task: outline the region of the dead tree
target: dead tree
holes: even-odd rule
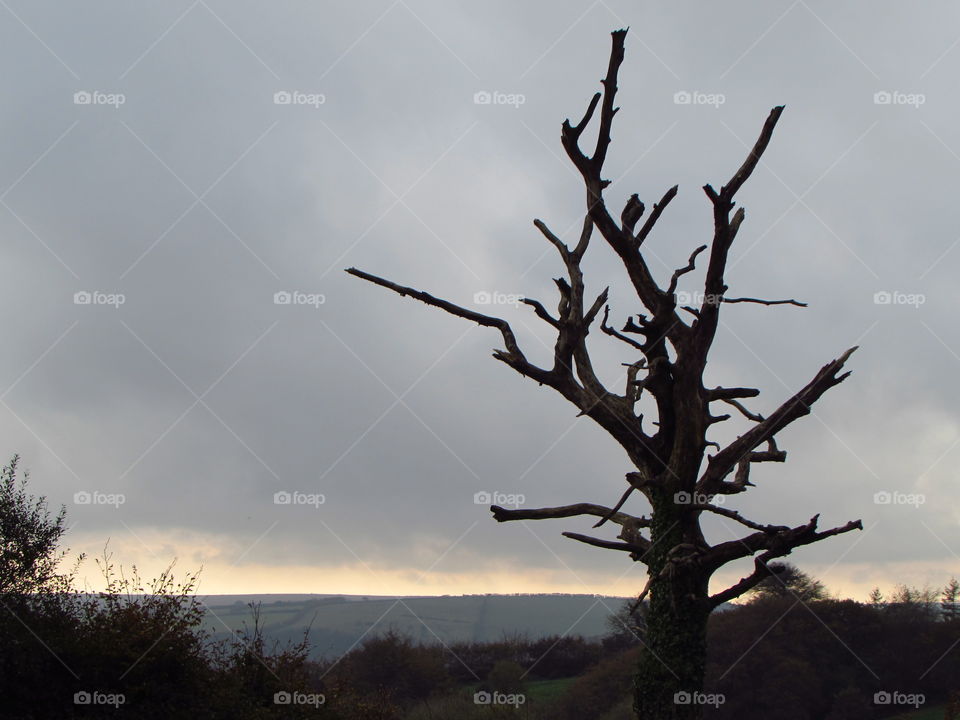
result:
[[[561,143],[585,182],[587,210],[577,244],[571,248],[538,219],[533,224],[560,255],[567,277],[555,279],[560,299],[554,315],[534,298],[522,301],[557,332],[552,367],[541,367],[529,362],[508,322],[351,267],[348,273],[480,325],[500,331],[504,346],[492,356],[531,380],[554,389],[605,430],[625,451],[634,469],[626,474],[626,490],[611,507],[589,503],[537,509],[490,508],[497,522],[590,516],[598,518],[594,528],[611,522],[621,528],[616,541],[569,532],[564,536],[593,546],[620,551],[647,566],[648,630],[635,685],[635,707],[640,717],[653,720],[701,717],[696,695],[703,690],[707,619],[713,608],[742,594],[770,575],[766,564],[798,547],[862,527],[860,520],[826,530],[818,530],[818,515],[796,527],[757,523],[713,501],[714,497],[742,493],[752,486],[749,474],[754,463],[784,462],[786,455],[776,444],[777,433],[806,414],[822,395],[849,375],[842,371],[854,347],[821,368],[810,382],[766,417],[749,410],[741,401],[758,396],[760,390],[747,387],[704,387],[703,378],[708,355],[717,332],[721,307],[727,303],[802,304],[796,301],[727,297],[724,273],[731,247],[746,215],[742,207],[735,209],[734,197],[758,166],[784,107],[772,109],[748,157],[718,192],[709,184],[702,187],[713,207],[713,242],[694,248],[686,265],[675,270],[665,285],[657,282],[644,257],[643,244],[678,191],[672,186],[645,216],[645,207],[636,194],[629,197],[617,221],[606,206],[602,171],[611,140],[618,72],[624,57],[625,29],[612,32],[612,49],[602,91],[595,94],[579,122],[562,124]],[[588,303],[580,264],[596,231],[619,258],[644,312],[629,315],[620,331],[609,324],[608,290]],[[638,359],[628,366],[623,392],[610,391],[597,377],[587,348],[588,331],[598,322],[599,330],[637,353]],[[679,308],[676,293],[680,278],[694,270],[697,257],[709,250],[701,304]],[[700,527],[704,513],[712,513],[745,526],[750,532],[737,539],[710,545]],[[731,407],[748,422],[748,428],[723,448],[707,439],[711,426],[731,418],[717,407]],[[710,577],[727,563],[753,557],[754,571],[726,589],[710,594]],[[599,111],[599,129],[595,147],[588,156],[579,144],[585,128]],[[634,492],[644,496],[653,510],[648,517],[622,511]],[[656,420],[648,430],[638,407],[641,398],[649,398],[656,409]]]

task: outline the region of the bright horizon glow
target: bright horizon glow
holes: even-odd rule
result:
[[[564,568],[535,568],[462,571],[423,570],[413,567],[380,569],[361,562],[335,566],[301,565],[272,566],[260,564],[236,565],[224,560],[225,553],[211,541],[195,544],[177,542],[170,537],[161,541],[152,534],[143,534],[153,541],[148,545],[133,539],[126,541],[111,540],[109,550],[115,569],[127,572],[136,566],[142,579],[149,580],[157,576],[176,558],[173,574],[178,582],[191,573],[201,571],[196,595],[321,594],[371,596],[445,596],[496,594],[549,594],[554,593],[632,597],[639,593],[645,582],[644,568],[639,565],[626,566],[620,575],[603,571],[574,573]],[[942,563],[934,561],[924,563],[906,562],[847,564],[841,567],[803,563],[801,559],[788,556],[787,560],[822,582],[832,597],[866,602],[869,593],[876,586],[887,596],[899,582],[916,587],[942,588],[954,573]],[[61,567],[71,567],[79,550],[89,555],[77,574],[76,586],[93,591],[102,590],[105,585],[93,559],[102,556],[103,547],[92,544],[74,548]],[[711,584],[711,591],[716,592],[736,582],[744,573],[739,569],[718,571]],[[154,554],[149,547],[163,548]]]

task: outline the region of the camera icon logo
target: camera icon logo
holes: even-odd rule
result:
[[[480,291],[473,294],[474,304],[483,305],[487,305],[491,304],[492,300],[492,296],[490,292],[484,291]]]
[[[79,305],[87,305],[91,304],[92,300],[92,294],[87,291],[79,291],[74,294],[73,299],[74,304]]]
[[[489,705],[492,701],[492,697],[491,693],[484,691],[479,691],[474,694],[474,703],[480,705]]]
[[[678,105],[686,105],[691,104],[692,100],[692,96],[690,92],[686,91],[679,91],[674,94],[673,99],[674,103]]]
[[[278,291],[273,295],[274,304],[279,305],[287,305],[291,304],[292,300],[292,293],[285,291]]]
[[[274,494],[273,499],[274,504],[281,505],[287,505],[291,504],[292,500],[292,496],[290,492],[284,491],[279,491]]]
[[[73,94],[73,100],[74,104],[79,105],[88,105],[92,103],[92,94],[87,91],[78,91]]]
[[[73,499],[75,504],[80,505],[86,505],[91,504],[92,500],[92,496],[90,492],[86,491],[79,491],[74,494]]]
[[[874,494],[874,503],[880,505],[888,505],[892,503],[892,493],[885,491],[881,491]]]
[[[487,505],[491,504],[492,500],[492,494],[486,491],[481,491],[474,494],[473,498],[475,504],[482,505]]]
[[[887,291],[879,291],[874,294],[873,299],[874,303],[878,305],[886,305],[891,304],[892,300],[892,294]]]
[[[288,105],[292,103],[292,94],[287,91],[279,91],[274,93],[273,98],[274,104],[279,105]]]
[[[473,100],[474,104],[481,105],[487,105],[491,104],[492,100],[492,94],[487,91],[479,91],[473,94]]]
[[[292,701],[292,697],[290,693],[286,691],[279,691],[274,694],[273,700],[275,704],[280,705],[289,705]]]
[[[874,104],[881,105],[888,105],[892,103],[892,94],[888,91],[879,91],[874,93],[873,98]]]
[[[74,703],[78,705],[89,705],[92,701],[92,697],[90,693],[86,691],[79,691],[74,694],[73,699]]]

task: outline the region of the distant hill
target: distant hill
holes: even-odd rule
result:
[[[281,644],[302,639],[305,628],[309,627],[314,658],[336,657],[350,649],[364,637],[395,630],[426,644],[468,641],[487,642],[518,634],[534,639],[551,635],[601,636],[607,632],[606,620],[627,598],[586,595],[541,594],[537,595],[476,595],[429,597],[401,597],[322,595],[230,595],[201,597],[207,608],[206,626],[220,637],[251,623],[250,603],[260,603],[264,633],[269,641],[278,640]]]

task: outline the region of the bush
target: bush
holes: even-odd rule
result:
[[[495,691],[507,694],[518,694],[523,693],[525,685],[524,681],[525,671],[518,663],[510,660],[500,660],[493,667],[487,677],[483,689],[490,691]]]
[[[360,647],[352,651],[341,661],[336,669],[339,679],[349,678],[350,685],[361,695],[385,695],[401,706],[407,706],[449,688],[452,684],[446,669],[442,648],[416,645],[409,639],[391,630],[383,635],[367,638]]]
[[[74,718],[120,716],[150,720],[154,718],[233,718],[251,720],[262,718],[337,717],[330,709],[275,704],[274,692],[310,692],[306,642],[266,651],[256,612],[253,631],[223,643],[214,643],[202,626],[205,611],[194,593],[198,575],[189,573],[182,582],[175,581],[172,565],[151,582],[142,581],[135,567],[129,575],[116,571],[107,553],[97,563],[106,581],[106,590],[92,595],[72,589],[75,572],[60,575],[57,568],[65,553],[57,549],[64,530],[65,511],[52,518],[44,500],[27,495],[24,480],[17,484],[17,457],[0,472],[0,658],[0,694],[5,718]]]
[[[63,588],[65,577],[57,573],[57,567],[67,551],[58,552],[59,542],[65,530],[65,507],[52,519],[44,497],[36,498],[26,493],[27,472],[17,483],[19,456],[14,455],[9,464],[0,469],[0,596],[58,591]]]
[[[558,710],[558,717],[568,720],[576,720],[589,717],[599,717],[626,702],[632,707],[632,696],[633,678],[636,672],[639,659],[640,647],[635,647],[621,652],[601,662],[573,683],[562,698]]]

